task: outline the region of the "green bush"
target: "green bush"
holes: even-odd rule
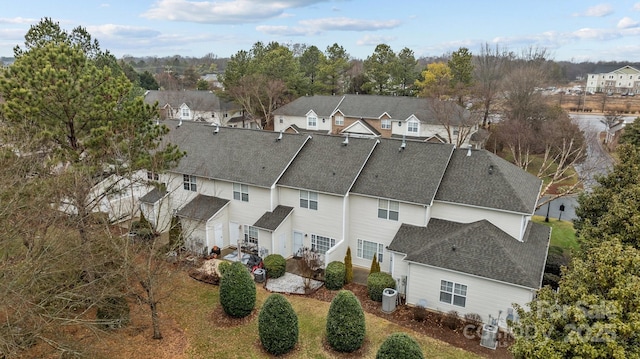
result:
[[[105,329],[115,329],[124,327],[130,323],[130,310],[126,298],[122,297],[108,297],[98,305],[96,315],[101,327]]]
[[[248,316],[254,309],[256,302],[256,289],[251,275],[245,266],[240,262],[233,262],[220,280],[220,288],[219,292],[221,304],[225,313],[232,317],[239,318]]]
[[[345,282],[345,266],[342,262],[334,261],[328,264],[325,270],[325,285],[327,289],[334,290],[338,290],[342,288]]]
[[[231,262],[225,260],[218,262],[218,271],[220,275],[220,277],[224,276],[229,269],[231,265]]]
[[[364,312],[360,303],[356,296],[352,292],[345,290],[341,290],[332,301],[327,315],[326,328],[327,341],[334,350],[341,352],[352,352],[358,349],[362,346],[365,336],[366,329]]]
[[[390,288],[395,289],[396,285],[395,281],[392,276],[388,273],[382,272],[376,272],[369,275],[367,281],[367,286],[368,294],[371,299],[375,301],[381,302],[382,300],[383,292],[385,288]]]
[[[379,272],[381,271],[379,263],[377,259],[377,254],[374,254],[372,260],[370,270],[370,274]]]
[[[393,333],[386,339],[380,347],[376,355],[376,359],[418,359],[425,358],[418,343],[411,337],[405,333]]]
[[[286,261],[282,255],[276,254],[270,254],[263,259],[264,266],[266,270],[268,278],[277,278],[281,277],[285,274],[286,270]]]
[[[298,328],[298,318],[289,301],[282,295],[277,293],[269,296],[265,301],[262,307],[259,315],[258,326],[260,340],[265,350],[274,355],[282,355],[294,348],[298,340],[299,331]]]

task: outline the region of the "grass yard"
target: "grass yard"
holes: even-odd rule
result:
[[[222,318],[215,318],[220,312],[218,287],[198,282],[190,278],[183,272],[175,277],[173,295],[161,306],[164,316],[173,318],[184,333],[187,343],[184,358],[258,358],[271,357],[261,349],[258,333],[258,309],[249,317],[231,325]],[[364,346],[358,352],[350,354],[335,353],[325,349],[323,344],[326,316],[330,303],[295,295],[287,296],[298,316],[299,324],[299,339],[296,348],[283,357],[291,358],[375,358],[377,350],[389,334],[399,331],[409,332],[421,345],[426,358],[478,358],[478,356],[429,337],[416,333],[366,312],[367,334]],[[257,309],[261,306],[269,294],[261,285],[257,285]]]
[[[555,251],[561,253],[569,253],[574,250],[578,249],[579,245],[576,238],[573,223],[569,221],[559,221],[551,218],[549,222],[545,222],[543,216],[533,216],[533,221],[550,227],[552,228],[550,248],[550,252]]]

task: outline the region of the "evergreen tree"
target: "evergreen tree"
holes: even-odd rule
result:
[[[383,342],[376,355],[376,359],[420,359],[425,358],[418,343],[411,337],[405,333],[393,333]]]
[[[274,355],[281,355],[286,353],[294,348],[298,340],[298,318],[293,308],[287,299],[281,294],[276,293],[270,295],[265,301],[262,307],[259,315],[258,326],[259,335],[261,343],[266,351]]]
[[[220,280],[220,304],[227,315],[237,318],[242,318],[248,316],[252,312],[255,307],[256,301],[256,288],[251,275],[245,266],[240,262],[233,262]]]
[[[366,331],[365,318],[362,307],[358,299],[352,292],[345,290],[341,290],[334,298],[331,303],[327,316],[326,329],[327,340],[333,349],[340,352],[352,352],[360,348],[364,341]]]
[[[351,252],[350,247],[348,247],[346,253],[344,261],[345,267],[345,283],[347,284],[353,282],[353,269]]]
[[[380,272],[380,268],[379,264],[377,260],[377,254],[374,253],[372,260],[369,274]]]

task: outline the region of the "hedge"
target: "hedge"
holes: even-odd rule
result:
[[[325,285],[327,289],[334,290],[338,290],[342,288],[345,282],[345,265],[341,262],[337,261],[333,261],[328,264],[325,270]]]
[[[286,353],[294,348],[298,340],[299,331],[298,326],[298,318],[289,301],[281,294],[276,293],[269,296],[265,301],[260,312],[258,322],[258,328],[260,340],[262,345],[266,351],[274,355],[281,355]]]
[[[411,337],[405,333],[393,333],[385,340],[377,352],[376,359],[420,359],[425,358],[418,343]]]
[[[263,259],[263,263],[269,278],[277,278],[281,277],[285,274],[286,270],[286,262],[285,258],[281,255],[277,254],[270,254]]]
[[[327,315],[326,328],[327,341],[334,350],[341,352],[351,352],[355,351],[361,347],[364,341],[366,331],[365,318],[361,304],[355,295],[351,292],[347,290],[341,290],[332,301]]]
[[[252,312],[255,307],[256,301],[256,288],[251,275],[245,266],[240,262],[233,262],[225,272],[220,281],[220,288],[219,292],[220,298],[220,303],[225,313],[232,317],[239,318],[246,317]]]
[[[369,274],[367,281],[367,286],[368,294],[371,299],[375,301],[382,302],[383,292],[385,288],[390,288],[395,289],[396,285],[395,281],[392,276],[388,273],[382,272],[377,272]]]

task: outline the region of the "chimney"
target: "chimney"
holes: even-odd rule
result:
[[[472,146],[473,145],[468,145],[468,147],[467,156],[471,156],[472,150],[471,152]]]

